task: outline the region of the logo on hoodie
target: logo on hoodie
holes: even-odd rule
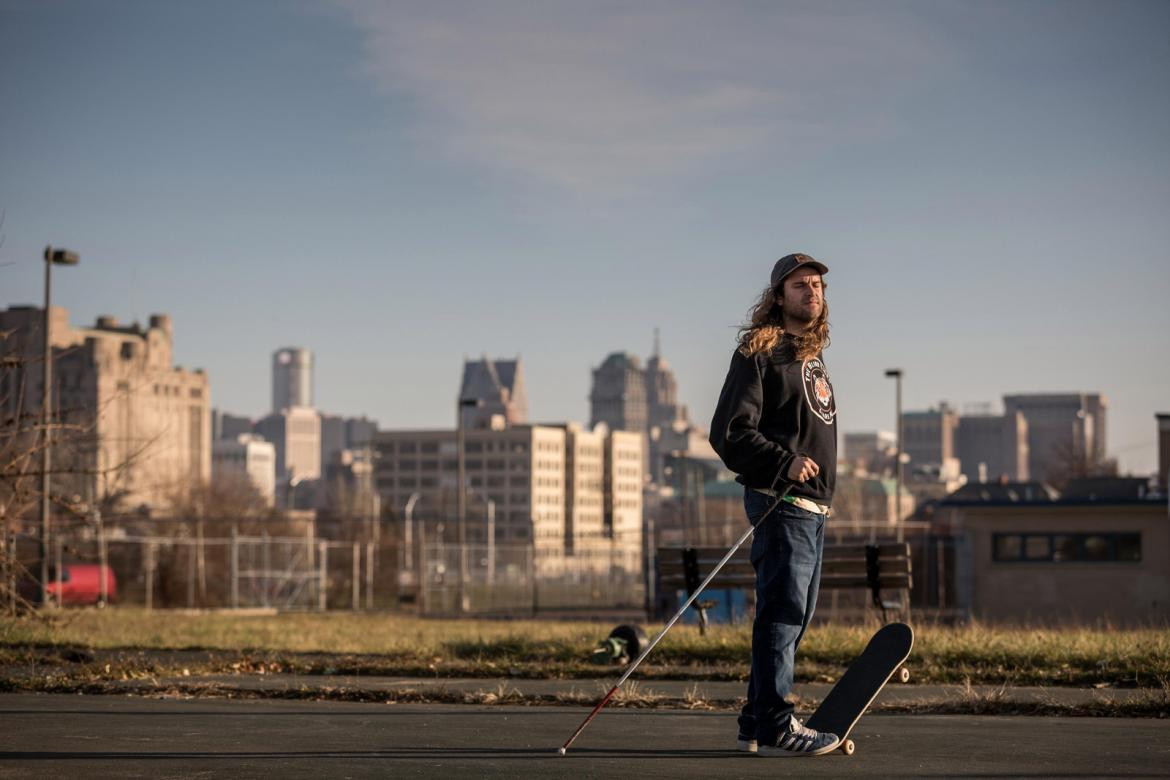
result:
[[[833,424],[836,412],[835,403],[831,383],[826,369],[819,357],[804,361],[802,368],[802,376],[806,400],[812,412],[826,424]]]

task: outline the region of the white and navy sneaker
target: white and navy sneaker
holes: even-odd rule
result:
[[[760,744],[756,753],[762,756],[814,756],[828,753],[840,746],[840,738],[836,735],[824,732],[818,732],[805,726],[794,715],[789,718],[788,727],[782,731],[776,745]]]
[[[742,734],[738,734],[736,750],[740,752],[757,753],[757,742],[755,738],[749,737]]]

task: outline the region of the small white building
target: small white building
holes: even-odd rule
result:
[[[234,439],[223,439],[213,443],[213,479],[219,482],[247,478],[271,507],[275,501],[276,473],[276,450],[273,444],[254,434],[240,434]]]

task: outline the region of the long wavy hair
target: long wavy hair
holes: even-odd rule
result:
[[[748,321],[738,330],[739,350],[746,358],[762,352],[770,352],[776,347],[785,332],[783,326],[783,312],[780,291],[770,286],[763,291],[758,300],[749,310]],[[796,359],[805,360],[815,357],[830,345],[827,297],[823,302],[821,312],[808,329],[802,333],[793,334],[793,345]],[[822,280],[822,290],[828,289]]]

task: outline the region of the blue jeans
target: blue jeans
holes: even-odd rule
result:
[[[738,719],[740,736],[758,739],[760,744],[775,744],[795,708],[787,699],[793,684],[795,654],[813,614],[819,588],[824,537],[825,516],[782,502],[755,531],[750,557],[756,576],[756,611],[752,634],[751,667],[746,703]],[[749,522],[755,524],[777,499],[745,488],[744,505]]]

